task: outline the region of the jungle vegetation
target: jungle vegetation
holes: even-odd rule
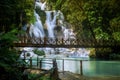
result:
[[[56,2],[59,1],[59,5],[54,5],[52,6],[59,7],[58,9],[60,9],[63,13],[65,17],[66,21],[67,21],[72,24],[72,28],[73,28],[77,35],[77,38],[86,39],[104,40],[109,40],[120,41],[120,11],[119,13],[120,7],[119,8],[120,1],[116,0],[71,0],[67,0],[63,2],[59,0],[56,0]],[[106,48],[107,49],[102,48],[96,49],[96,55],[94,55],[98,58],[109,58],[111,57],[115,59],[120,58],[120,52],[119,50],[120,48],[115,46],[116,47]],[[54,4],[54,1],[53,2]]]
[[[57,10],[61,10],[63,13],[65,17],[65,21],[69,22],[76,33],[78,38],[91,39],[99,40],[99,39],[120,41],[120,10],[119,3],[120,5],[120,0],[46,0],[48,3],[51,7],[51,9]],[[14,50],[12,46],[13,46],[12,42],[17,39],[16,35],[24,24],[28,23],[32,23],[35,21],[34,16],[34,8],[35,0],[0,0],[0,69],[1,73],[0,74],[1,80],[6,80],[3,78],[9,78],[9,80],[17,80],[21,80],[20,75],[17,71],[19,71],[17,68],[13,69],[13,65],[16,61],[18,57],[19,56],[15,53],[19,53],[15,50]],[[96,49],[96,53],[95,57],[100,58],[104,58],[104,59],[108,58],[115,59],[120,59],[120,47],[115,47],[117,46],[114,47],[105,49],[99,48],[101,49]]]

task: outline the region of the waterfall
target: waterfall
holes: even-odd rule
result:
[[[46,37],[54,39],[55,38],[63,38],[64,40],[71,39],[76,39],[75,34],[73,31],[73,30],[71,27],[67,27],[71,25],[66,24],[64,20],[64,16],[63,14],[59,9],[58,11],[52,10],[50,11],[46,10],[46,2],[42,2],[39,0],[37,0],[35,3],[35,7],[37,7],[41,10],[45,12],[46,16],[45,24],[44,22],[43,24],[41,20],[42,16],[38,16],[40,15],[35,11],[34,10],[34,15],[36,19],[36,20],[34,24],[31,24],[29,33],[31,37],[38,38],[42,38]],[[43,48],[43,49],[46,53],[47,54],[51,54],[56,53],[54,54],[58,53],[54,51],[59,51],[59,53],[66,55],[70,57],[73,57],[71,56],[76,57],[74,56],[79,57],[88,57],[88,55],[90,52],[88,50],[84,49],[76,49],[70,48],[72,49],[62,48],[54,48],[56,49],[48,48]],[[45,26],[47,30],[47,34],[44,30]],[[60,28],[60,31],[56,30],[56,31],[54,30],[58,28]],[[69,44],[68,42],[67,44]],[[60,34],[57,34],[58,33]],[[46,36],[47,35],[49,36]]]
[[[37,21],[33,24],[31,24],[29,33],[31,37],[44,38],[45,36],[42,23],[40,19],[40,17],[35,11],[34,13],[36,20]]]
[[[35,7],[39,7],[41,10],[45,10],[46,6],[46,2],[43,3],[39,1],[36,1],[35,3]]]
[[[56,11],[55,10],[51,11],[47,11],[46,8],[46,0],[45,2],[41,2],[41,0],[37,0],[35,3],[35,6],[39,8],[41,10],[45,12],[46,16],[45,24],[43,23],[42,25],[40,18],[40,17],[36,11],[34,12],[36,20],[35,24],[31,25],[30,34],[31,35],[33,35],[35,37],[45,37],[52,38],[53,39],[57,37],[58,38],[60,37],[58,36],[62,37],[59,35],[60,36],[56,35],[55,34],[55,30],[54,32],[55,26],[57,29],[57,26],[60,26],[62,30],[61,29],[61,34],[62,36],[65,40],[70,39],[74,39],[76,38],[71,38],[71,33],[73,33],[72,30],[68,29],[64,26],[64,16],[62,12],[60,10]],[[46,35],[49,35],[47,36],[45,36],[45,31],[44,33],[43,24],[46,26],[47,30],[48,33]],[[72,35],[72,37],[74,36],[76,35]],[[57,30],[56,32],[58,32]]]
[[[48,37],[51,38],[55,38],[54,31],[54,29],[56,25],[56,21],[57,13],[54,11],[45,11],[46,13],[46,24],[48,32]],[[53,16],[52,18],[52,14],[53,12]]]

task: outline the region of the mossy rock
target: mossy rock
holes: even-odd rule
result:
[[[39,15],[42,22],[42,24],[44,24],[46,19],[46,15],[45,11],[42,10],[38,7],[36,7],[35,11],[36,9],[36,11]]]

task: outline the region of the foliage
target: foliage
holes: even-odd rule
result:
[[[46,53],[42,50],[34,49],[34,53],[40,56],[46,55],[44,54]]]
[[[112,51],[111,52],[111,48],[97,48],[96,51],[96,58],[101,59],[109,59],[109,57]]]
[[[112,60],[120,60],[120,54],[112,53],[114,54],[110,54],[109,58]]]
[[[45,75],[41,77],[35,80],[51,80],[49,75]],[[35,74],[31,73],[29,74],[28,75],[28,79],[31,80],[32,80],[36,77],[37,77],[38,74]]]
[[[62,0],[47,0],[47,1],[52,8],[52,10],[61,10],[62,4],[66,1]]]
[[[40,80],[51,80],[49,76],[44,76],[39,79]]]
[[[12,43],[10,42],[18,40],[16,36],[16,35],[18,32],[18,30],[16,29],[14,29],[9,32],[5,33],[1,33],[0,38],[1,36],[0,40],[1,38],[1,41],[8,41],[8,43]]]
[[[120,41],[120,16],[118,17],[113,18],[110,22],[110,30],[112,31],[112,35],[113,39],[118,40],[116,41]]]
[[[92,48],[90,50],[90,54],[88,55],[92,58],[95,58],[96,57],[95,50],[96,49]]]
[[[120,41],[120,32],[114,32],[113,34],[112,32],[113,39],[117,40],[115,41]]]
[[[78,0],[70,1],[72,0],[66,0],[64,4],[62,5],[62,9],[61,9],[65,15],[67,21],[68,21],[72,24],[74,28],[77,33],[77,36],[80,37],[82,36],[80,35],[82,35],[89,38],[92,37],[96,39],[110,39],[112,38],[116,40],[116,39],[119,40],[118,38],[120,38],[119,36],[111,35],[114,34],[119,34],[117,33],[113,33],[115,32],[119,32],[120,27],[118,26],[120,26],[119,22],[120,18],[118,17],[120,17],[120,13],[118,11],[120,10],[119,5],[120,1],[116,0],[80,0],[78,3]]]
[[[107,40],[120,41],[120,9],[119,7],[120,1],[116,0],[79,0],[81,1],[75,0],[66,0],[62,6],[61,9],[64,14],[66,20],[71,23],[74,30],[77,34],[78,39],[79,38],[88,39],[95,39],[95,41],[100,40]],[[100,56],[103,57],[109,55],[109,53],[113,52],[113,53],[116,52],[118,54],[120,52],[118,48],[117,50],[115,46],[114,48],[110,48],[113,50],[110,50],[112,52],[109,52],[109,50],[105,54],[104,50],[101,54],[100,50],[97,49],[96,58],[97,56],[100,57]]]
[[[109,35],[108,33],[103,32],[101,28],[99,27],[95,29],[94,30],[95,35],[96,33],[96,38],[97,40],[101,39],[108,40],[110,36]]]
[[[34,8],[34,3],[33,5],[34,1],[33,3],[34,0],[1,0],[0,3],[0,11],[1,9],[0,13],[1,17],[0,15],[0,25],[4,25],[0,27],[2,27],[2,31],[8,32],[9,31],[13,29],[14,28],[19,28],[24,24],[27,22],[33,22],[34,18],[33,12]],[[12,26],[13,24],[14,26],[14,27]],[[12,29],[10,28],[13,27]]]
[[[28,75],[28,79],[31,80],[35,77],[36,77],[36,74],[32,74],[32,73]]]
[[[13,31],[6,33],[2,33],[4,34],[0,35],[0,72],[1,70],[0,76],[1,80],[7,80],[9,77],[9,80],[13,80],[13,79],[17,80],[21,80],[22,79],[21,75],[22,77],[22,74],[19,69],[14,65],[16,65],[16,61],[17,61],[19,55],[17,55],[18,52],[13,48],[11,47],[13,46],[12,42],[17,40],[15,34],[16,34],[16,30],[11,30]]]
[[[45,23],[46,17],[45,12],[41,10],[37,7],[36,6],[36,11],[39,15],[41,18],[40,18],[43,24]]]

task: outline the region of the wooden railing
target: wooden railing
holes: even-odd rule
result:
[[[86,59],[86,60],[81,60],[81,59],[53,59],[53,58],[41,58],[40,59],[37,57],[37,59],[36,59],[36,65],[33,65],[32,62],[34,59],[30,58],[30,59],[24,59],[24,60],[29,60],[29,62],[26,63],[29,63],[29,66],[26,66],[26,68],[31,68],[31,69],[40,69],[40,70],[46,70],[47,72],[45,72],[45,74],[49,72],[52,72],[54,76],[56,75],[58,77],[58,72],[61,72],[62,71],[64,75],[64,72],[65,72],[65,61],[76,61],[76,62],[79,62],[79,64],[80,65],[78,70],[81,70],[79,71],[81,75],[83,75],[83,61],[90,61]],[[49,64],[49,65],[53,65],[53,67],[49,69],[46,69],[42,67],[43,64]],[[57,61],[60,61],[58,62],[59,63],[61,62],[61,68],[63,69],[61,70],[58,68]],[[45,62],[45,61],[48,61],[48,62]],[[71,66],[68,66],[71,67]],[[54,74],[56,74],[54,75]],[[26,65],[27,65],[27,64]],[[73,64],[74,65],[74,64]],[[43,74],[42,74],[43,75]]]
[[[97,40],[97,41],[93,39],[79,39],[81,38],[74,39],[70,39],[56,38],[55,39],[49,38],[38,38],[24,37],[19,37],[19,41],[15,41],[14,44],[15,47],[67,47],[65,48],[69,47],[67,48],[72,47],[77,47],[75,48],[80,47],[97,47],[95,48],[100,47],[115,47],[113,46],[119,47],[120,46],[120,42],[112,40]]]

